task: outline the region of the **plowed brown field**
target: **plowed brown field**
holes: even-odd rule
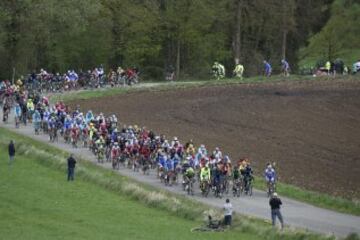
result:
[[[273,84],[249,84],[226,86],[209,87],[164,91],[146,91],[88,100],[76,101],[71,104],[79,104],[84,111],[90,109],[108,114],[116,113],[122,123],[131,124],[137,124],[170,136],[178,136],[183,142],[193,138],[196,144],[205,143],[209,150],[218,146],[234,160],[246,156],[250,158],[257,174],[261,175],[266,163],[276,161],[280,180],[289,183],[312,190],[359,199],[360,197],[360,81],[349,80],[345,81],[337,80],[327,81],[285,82]]]

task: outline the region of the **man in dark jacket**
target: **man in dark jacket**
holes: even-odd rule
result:
[[[67,180],[70,181],[70,180],[73,181],[74,179],[74,172],[76,163],[76,159],[75,161],[74,157],[72,153],[68,159],[67,158],[68,168],[68,176]]]
[[[11,140],[8,146],[9,162],[9,166],[11,167],[13,163],[15,155],[15,146],[13,140]]]
[[[271,207],[271,212],[272,224],[274,227],[276,222],[276,218],[277,216],[281,224],[281,229],[283,229],[284,225],[283,219],[282,215],[280,211],[280,207],[282,204],[281,200],[278,196],[276,192],[275,192],[269,201],[269,203]]]

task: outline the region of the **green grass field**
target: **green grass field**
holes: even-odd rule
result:
[[[12,169],[8,168],[6,156],[2,155],[0,161],[0,227],[1,239],[100,239],[177,239],[180,235],[182,239],[233,239],[237,238],[248,239],[262,239],[253,235],[236,231],[214,234],[195,234],[190,232],[191,228],[199,224],[199,222],[177,217],[163,210],[148,207],[123,195],[120,195],[85,181],[80,178],[73,182],[66,182],[65,173],[39,164],[34,157],[26,156],[18,156]]]
[[[0,127],[0,151],[6,153],[5,145],[11,138],[15,140],[18,154],[13,168],[9,169],[6,154],[0,156],[0,239],[150,239],[251,239],[314,240],[329,240],[334,238],[287,228],[284,232],[275,231],[269,223],[259,219],[242,216],[237,214],[234,219],[234,228],[224,233],[191,233],[190,229],[203,224],[203,211],[210,210],[208,206],[184,197],[166,192],[135,182],[112,171],[98,167],[87,161],[79,159],[76,175],[76,182],[66,182],[66,163],[65,158],[67,154],[63,151],[6,130]],[[217,212],[217,208],[211,210]]]

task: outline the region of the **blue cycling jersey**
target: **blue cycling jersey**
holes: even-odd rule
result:
[[[276,175],[276,173],[274,169],[272,168],[269,169],[268,167],[265,171],[265,178],[268,180],[275,179]]]
[[[72,124],[72,120],[70,119],[65,119],[64,124],[64,128],[66,129],[70,129]]]
[[[265,70],[266,72],[270,72],[272,68],[270,64],[269,63],[265,63]]]
[[[166,166],[165,167],[167,171],[171,171],[174,170],[174,161],[170,159],[169,158],[166,162]]]
[[[18,117],[20,117],[22,113],[21,107],[18,105],[16,107],[15,105],[14,113],[15,111],[15,116]]]

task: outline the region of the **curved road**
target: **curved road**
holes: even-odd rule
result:
[[[282,212],[286,225],[324,234],[332,234],[338,237],[344,237],[350,233],[354,232],[360,234],[360,217],[340,213],[320,208],[304,203],[280,196],[283,203]],[[246,197],[234,198],[229,195],[233,204],[234,210],[239,213],[264,219],[270,220],[270,212],[268,203],[268,199],[265,192],[255,190],[252,197],[244,196]],[[61,141],[57,143],[49,143],[47,135],[34,135],[32,125],[22,126],[16,130],[12,121],[6,125],[1,122],[0,127],[4,127],[18,133],[49,144],[72,153],[84,159],[94,162],[97,160],[92,153],[86,149],[82,148],[75,149]],[[120,169],[119,173],[137,180],[138,181],[179,194],[186,195],[181,189],[181,186],[166,187],[156,178],[155,174],[151,174],[147,177],[140,173],[135,173],[128,169]],[[208,198],[201,197],[198,191],[192,198],[200,202],[213,206],[222,207],[224,203],[224,199],[216,199],[210,195]],[[111,164],[102,164],[101,167],[111,168]],[[2,121],[2,110],[0,116]],[[14,118],[10,117],[10,120]]]

